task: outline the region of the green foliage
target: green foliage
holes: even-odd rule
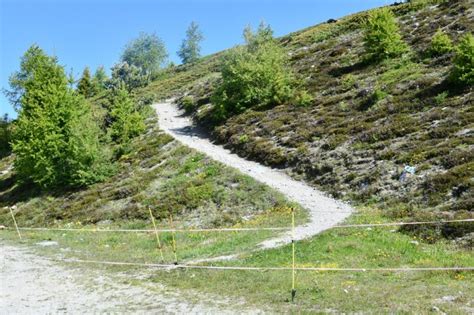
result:
[[[162,64],[166,61],[168,54],[165,46],[162,40],[155,34],[149,34],[142,32],[137,38],[128,43],[122,55],[121,61],[129,64],[129,65],[137,67],[144,72],[149,73],[157,72]]]
[[[371,11],[365,25],[364,43],[368,59],[371,60],[381,60],[399,56],[408,50],[407,45],[402,41],[397,22],[392,12],[387,8],[380,9]]]
[[[82,76],[79,81],[77,87],[77,91],[82,95],[87,98],[88,98],[94,95],[94,87],[92,83],[91,78],[90,71],[88,67],[86,67],[83,72]]]
[[[98,93],[104,90],[105,90],[107,83],[108,79],[107,75],[103,66],[99,66],[96,70],[92,79],[92,82],[94,93]]]
[[[247,45],[247,49],[251,52],[255,52],[259,47],[266,43],[274,41],[273,35],[273,31],[269,25],[262,21],[259,26],[256,32],[253,32],[252,28],[249,24],[243,31],[243,36]]]
[[[127,144],[133,138],[143,132],[145,128],[144,119],[141,113],[137,109],[127,90],[122,87],[114,91],[111,102],[112,106],[111,114],[112,123],[109,130],[112,140],[120,144]]]
[[[191,113],[194,110],[195,104],[194,100],[192,96],[185,96],[181,101],[181,103],[184,109],[187,113]]]
[[[201,32],[197,23],[193,21],[188,28],[186,32],[186,37],[183,41],[181,45],[180,49],[177,53],[180,58],[184,64],[196,62],[200,56],[200,49],[201,51],[200,43],[204,38]]]
[[[456,83],[462,85],[474,85],[474,36],[470,33],[468,33],[462,37],[459,43],[455,48],[455,56],[453,62],[453,68],[451,74],[451,80]]]
[[[135,89],[146,86],[150,81],[150,75],[143,72],[140,68],[130,64],[126,62],[121,63],[117,64],[112,68],[112,77],[110,81],[110,85],[114,88],[119,88],[125,86],[129,92]]]
[[[430,52],[431,56],[440,56],[448,53],[452,51],[453,49],[453,45],[451,40],[447,34],[445,33],[440,29],[439,28],[433,37],[431,43]]]
[[[99,138],[100,131],[91,115],[90,108],[85,102],[82,96],[75,93],[68,85],[68,80],[62,66],[58,65],[56,58],[48,56],[37,46],[31,46],[21,60],[21,70],[12,75],[10,83],[13,93],[17,98],[18,109],[18,118],[14,127],[12,146],[16,157],[14,166],[19,178],[23,181],[33,182],[38,185],[45,188],[56,186],[84,186],[102,179],[107,175],[107,171],[105,155],[100,149]]]
[[[213,96],[213,102],[216,107],[215,115],[217,120],[222,120],[230,115],[240,113],[251,107],[266,107],[273,106],[290,101],[294,97],[295,78],[288,64],[287,56],[283,49],[272,40],[270,29],[262,24],[255,35],[247,28],[244,34],[248,46],[235,48],[226,55],[222,68],[222,83]]]
[[[0,157],[3,157],[9,154],[11,150],[11,144],[10,146],[11,136],[11,122],[9,121],[8,114],[5,114],[3,118],[0,119]]]

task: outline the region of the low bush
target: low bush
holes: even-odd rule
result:
[[[462,37],[459,43],[455,48],[455,56],[453,62],[453,66],[451,74],[451,80],[455,83],[462,85],[474,85],[474,36],[469,33]]]
[[[431,42],[431,46],[429,51],[431,56],[440,56],[448,53],[452,51],[453,49],[453,45],[451,40],[449,36],[440,29],[438,29],[438,30],[433,37]]]

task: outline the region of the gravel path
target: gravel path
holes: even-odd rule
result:
[[[0,242],[1,259],[0,280],[0,314],[89,314],[93,313],[122,314],[208,314],[262,313],[262,312],[245,304],[245,301],[237,301],[190,292],[180,292],[173,287],[172,291],[162,285],[148,281],[148,277],[153,274],[153,270],[147,274],[133,270],[126,273],[108,272],[104,270],[73,265],[64,266],[30,252],[27,248],[7,245]],[[130,282],[139,279],[143,279],[139,285],[131,285]]]
[[[222,163],[235,168],[259,181],[276,189],[286,195],[288,199],[298,203],[309,211],[310,222],[295,229],[295,240],[305,239],[321,232],[339,223],[349,216],[353,210],[349,205],[328,197],[319,191],[304,183],[293,179],[281,171],[267,167],[255,162],[246,160],[220,146],[213,144],[202,130],[197,127],[193,126],[191,119],[183,116],[183,112],[179,110],[174,104],[168,103],[154,104],[159,120],[160,128],[184,144],[205,154]],[[291,242],[291,233],[285,233],[278,237],[264,241],[260,244],[262,248],[273,248]]]

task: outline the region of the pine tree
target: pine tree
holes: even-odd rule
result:
[[[199,29],[199,25],[193,21],[188,28],[186,32],[186,38],[182,42],[180,49],[177,53],[180,58],[184,64],[192,63],[198,60],[200,56],[200,51],[201,49],[200,44],[204,38],[201,31]]]
[[[99,66],[96,70],[92,79],[92,83],[94,92],[96,94],[102,91],[106,88],[106,86],[108,79],[107,75],[103,66]]]
[[[86,67],[83,72],[82,76],[79,81],[78,84],[77,89],[78,93],[79,93],[85,97],[88,98],[94,95],[94,89],[92,84],[90,72],[89,67]]]
[[[140,134],[145,128],[144,120],[142,115],[137,109],[135,104],[129,94],[126,88],[123,85],[114,92],[111,103],[112,103],[111,117],[113,122],[112,123],[109,130],[112,140],[117,143],[124,144],[128,143],[130,139]]]
[[[9,94],[11,98],[18,106],[18,116],[12,136],[12,145],[15,156],[14,167],[21,181],[35,183],[40,186],[46,188],[57,186],[79,186],[86,185],[101,179],[106,175],[105,158],[101,150],[98,138],[100,131],[91,116],[90,107],[86,105],[84,98],[76,93],[68,84],[68,79],[62,66],[58,65],[56,58],[48,56],[37,46],[31,46],[22,58],[20,71],[13,74],[10,79],[11,90]]]

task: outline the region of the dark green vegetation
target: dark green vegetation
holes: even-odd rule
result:
[[[194,65],[172,68],[159,80],[153,82],[141,92],[159,99],[187,94],[186,107],[194,112],[196,121],[209,128],[215,139],[241,155],[275,167],[284,168],[295,176],[306,180],[336,197],[359,204],[377,204],[391,219],[438,219],[471,217],[474,206],[472,179],[474,175],[473,142],[474,122],[472,80],[473,66],[472,31],[474,27],[472,3],[467,0],[450,1],[419,1],[390,7],[384,11],[364,12],[343,18],[334,23],[324,23],[280,38],[279,42],[290,56],[290,65],[315,100],[308,106],[300,106],[290,101],[278,106],[261,108],[257,106],[235,115],[217,125],[213,119],[214,106],[210,98],[221,84],[220,63],[225,54],[221,53],[207,57]],[[396,35],[399,28],[400,39],[407,48],[403,54],[389,55],[384,59],[368,60],[368,52],[364,40],[367,35],[367,20],[380,15],[387,16],[390,33]],[[455,50],[432,56],[433,42],[438,42],[437,29],[442,29],[453,43]],[[435,240],[441,236],[453,238],[474,230],[472,224],[459,233],[450,228],[422,231],[427,240]],[[415,174],[404,172],[404,166],[415,166]],[[392,24],[389,11],[395,16],[396,28]]]
[[[11,150],[11,144],[10,146],[11,136],[11,123],[7,114],[5,114],[4,117],[0,117],[0,158],[2,158],[10,154]]]

